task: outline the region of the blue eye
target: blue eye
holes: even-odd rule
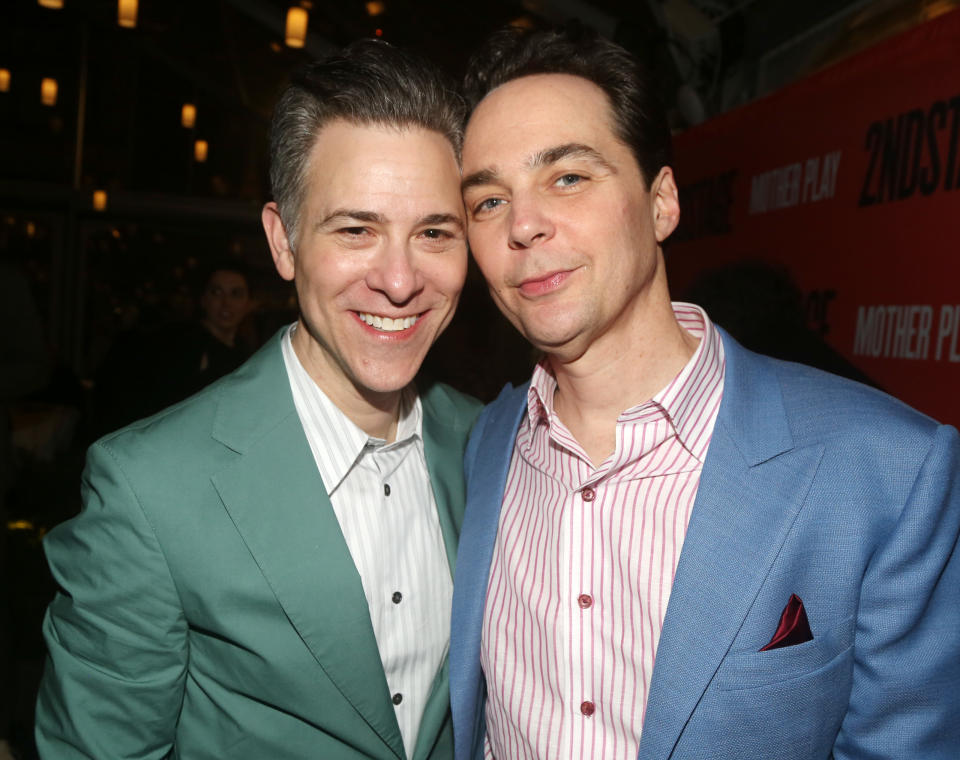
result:
[[[503,203],[503,199],[497,198],[489,198],[482,201],[476,206],[475,211],[476,212],[490,211],[499,206]]]
[[[556,181],[556,184],[568,187],[578,183],[584,178],[580,175],[574,174],[565,174]]]

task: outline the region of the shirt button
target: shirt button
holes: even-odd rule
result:
[[[403,699],[403,695],[399,692],[392,695],[392,701],[394,705],[400,705]]]
[[[587,594],[581,594],[578,598],[578,603],[581,609],[586,609],[592,606],[593,600],[591,596]]]
[[[395,604],[399,604],[402,600],[402,595],[400,591],[395,591],[392,595],[392,602]]]
[[[589,701],[583,701],[580,706],[580,710],[583,715],[587,717],[591,717],[595,711],[595,706],[593,702]]]
[[[596,494],[593,488],[587,487],[582,490],[581,494],[584,501],[588,502],[592,502],[595,498]]]
[[[391,493],[391,490],[390,485],[385,483],[384,486],[384,492],[385,496],[389,497]]]

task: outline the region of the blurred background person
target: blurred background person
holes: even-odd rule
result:
[[[94,432],[104,433],[184,399],[240,366],[257,345],[254,328],[246,321],[254,307],[250,277],[247,269],[240,261],[226,259],[213,262],[205,268],[201,281],[198,318],[187,322],[179,322],[152,329],[137,328],[119,336],[102,363],[95,386]]]

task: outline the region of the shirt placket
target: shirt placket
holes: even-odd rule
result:
[[[562,440],[554,437],[555,441],[564,447],[573,471],[566,485],[567,491],[560,517],[560,532],[558,566],[560,608],[557,651],[561,659],[557,668],[564,705],[559,746],[564,757],[588,757],[594,732],[593,725],[596,703],[594,693],[594,670],[593,597],[592,590],[595,574],[593,545],[595,529],[597,489],[608,471],[606,467],[596,471],[578,452],[568,449]]]

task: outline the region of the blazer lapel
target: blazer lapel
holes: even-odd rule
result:
[[[470,540],[461,544],[455,576],[451,631],[450,670],[450,699],[455,722],[455,744],[462,748],[482,739],[483,703],[484,682],[480,662],[482,624],[487,585],[505,486],[517,431],[524,411],[528,384],[516,389],[508,385],[480,417],[470,439],[465,459],[466,474],[469,484],[467,495],[468,508],[464,516],[463,532]],[[473,749],[458,749],[458,756],[473,756]]]
[[[424,448],[427,467],[437,509],[439,522],[452,577],[455,567],[459,535],[463,517],[464,497],[463,465],[461,456],[463,431],[458,431],[444,422],[441,410],[435,409],[432,401],[426,393],[422,398]]]
[[[668,759],[698,702],[736,636],[803,503],[823,453],[820,446],[794,450],[773,365],[747,352],[723,333],[727,365],[723,400],[676,572],[656,656],[639,754],[644,760]]]
[[[278,339],[263,361],[254,362],[248,377],[224,388],[213,436],[240,454],[235,462],[212,478],[221,499],[259,567],[294,627],[327,676],[384,742],[392,755],[403,758],[404,750],[371,623],[362,584],[319,475],[294,406],[281,355]]]
[[[464,507],[464,483],[461,456],[463,431],[459,432],[444,421],[454,415],[456,410],[436,408],[441,400],[432,398],[429,392],[422,395],[424,452],[449,566],[452,578],[456,561],[457,548]],[[418,760],[428,757],[449,713],[448,663],[446,658],[435,678],[422,716],[415,748],[412,757]]]

